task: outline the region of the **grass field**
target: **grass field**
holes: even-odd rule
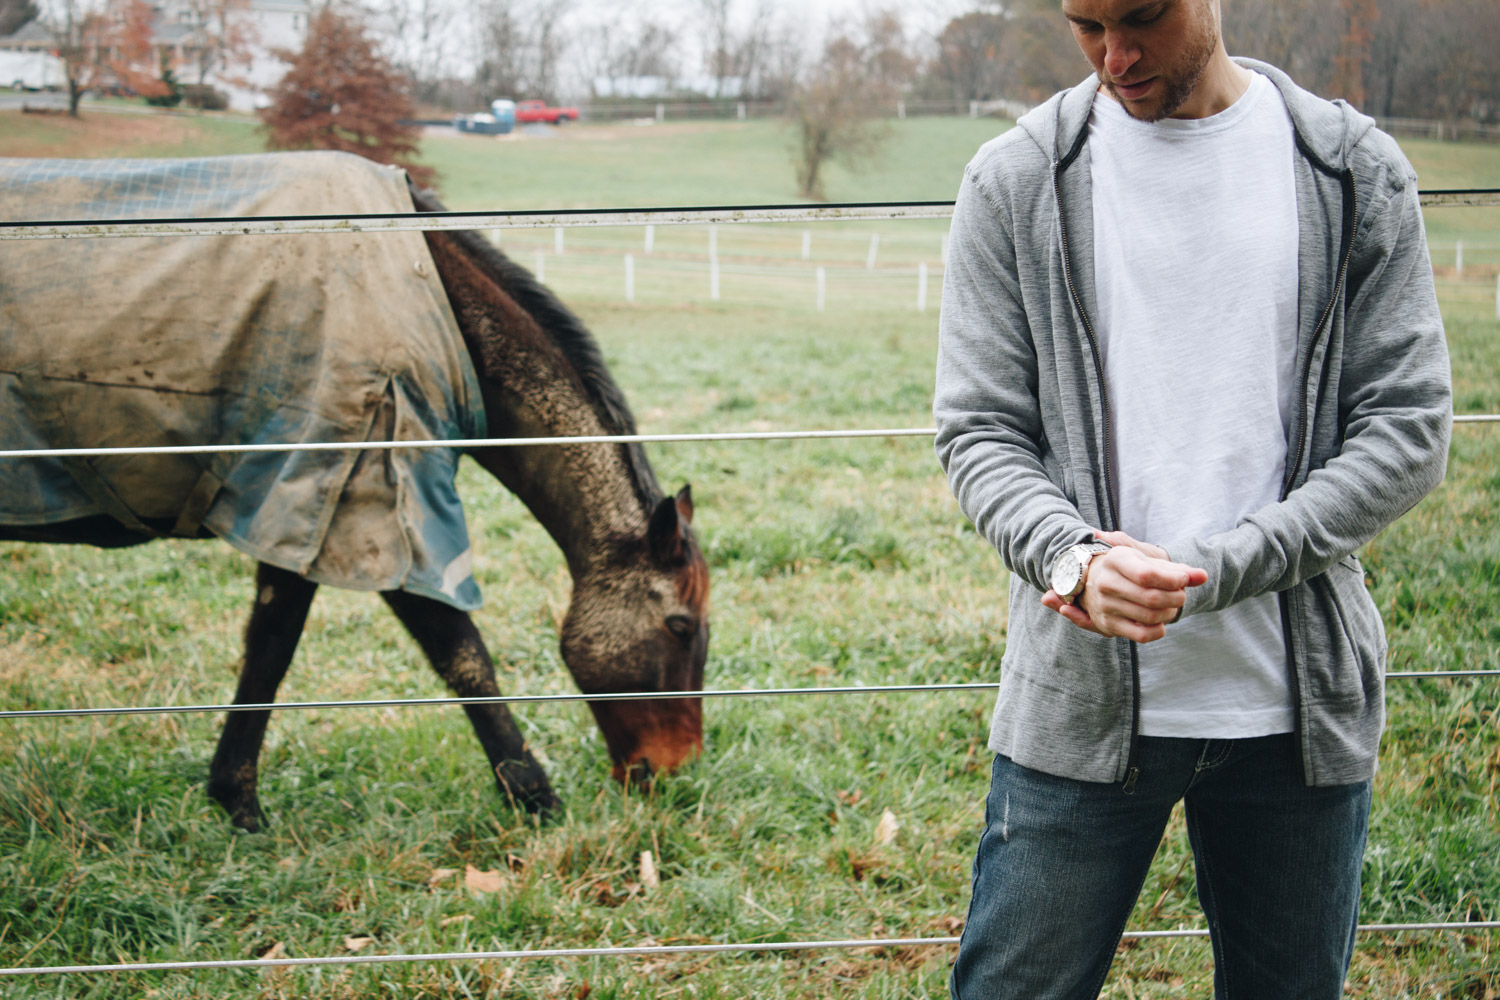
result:
[[[220,718],[195,716],[0,722],[0,967],[115,962],[957,934],[988,775],[988,693],[714,701],[707,706],[705,758],[642,795],[611,784],[601,739],[581,705],[518,712],[569,805],[557,823],[538,827],[501,806],[462,714],[449,708],[289,712],[274,718],[262,762],[262,794],[274,823],[265,835],[235,835],[201,790]],[[640,228],[569,233],[560,258],[548,233],[504,233],[500,242],[530,267],[540,252],[550,280],[592,325],[646,432],[928,425],[942,226],[882,224],[815,226],[809,260],[801,260],[801,227],[720,227],[723,299],[709,301],[704,229],[659,230],[648,260]],[[1004,568],[958,513],[923,439],[654,445],[650,455],[665,486],[691,481],[714,581],[710,687],[994,681],[1005,639]],[[252,591],[250,561],[222,544],[165,542],[116,553],[0,544],[0,707],[215,702],[230,698]],[[0,980],[5,997],[942,997],[951,948],[702,956]],[[1363,918],[1370,923],[1492,919],[1500,912],[1500,683],[1394,680],[1365,871]],[[428,139],[425,149],[454,208],[791,202],[787,138],[773,122],[720,125],[578,127],[549,140]],[[1456,429],[1447,483],[1362,553],[1391,637],[1391,670],[1500,668],[1500,438],[1487,426]],[[508,692],[571,691],[555,643],[569,582],[557,551],[516,500],[469,463],[460,475],[487,604],[476,616]],[[281,696],[282,700],[441,695],[414,645],[372,596],[323,590]],[[1429,212],[1461,412],[1500,412],[1500,327],[1493,316],[1500,227],[1491,209]],[[1359,939],[1349,991],[1360,998],[1500,996],[1500,934],[1375,934]],[[132,129],[0,115],[0,155],[182,155],[255,148],[248,125],[210,118],[143,119],[151,142],[134,144]],[[830,178],[834,200],[951,198],[963,163],[995,123],[926,118],[895,127],[888,155],[865,171]],[[1212,960],[1204,941],[1124,944],[1105,993],[1110,998],[1206,997]],[[1130,926],[1157,929],[1202,925],[1181,817],[1172,825]],[[1500,147],[1407,143],[1427,187],[1500,186]],[[639,250],[637,302],[623,301],[622,255]],[[828,310],[815,310],[810,269],[828,269]],[[916,311],[915,267],[933,271],[928,311]],[[645,888],[638,867],[643,850],[658,859],[661,887]],[[1462,281],[1439,251],[1459,238],[1467,244]],[[892,842],[876,836],[885,810],[901,824]],[[881,235],[876,269],[864,268],[871,234]],[[495,877],[465,888],[466,866]]]

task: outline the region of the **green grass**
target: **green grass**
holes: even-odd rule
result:
[[[262,795],[275,824],[264,835],[234,835],[201,786],[220,718],[194,715],[0,723],[0,966],[91,963],[345,954],[346,939],[370,937],[360,954],[953,934],[963,916],[988,769],[988,694],[929,694],[710,702],[703,759],[642,795],[613,786],[599,734],[582,706],[539,706],[518,712],[568,804],[557,824],[538,827],[501,805],[462,713],[447,708],[289,712],[274,718],[262,760]],[[958,513],[923,439],[653,445],[650,454],[664,485],[691,481],[715,586],[709,685],[723,687],[995,680],[1005,636],[1004,568]],[[656,253],[638,258],[638,302],[622,302],[620,254],[640,246],[640,229],[568,234],[567,254],[550,257],[550,234],[506,234],[502,242],[527,264],[543,250],[549,280],[588,319],[646,431],[927,425],[938,287],[925,314],[914,309],[916,262],[938,263],[940,226],[884,223],[814,228],[813,261],[800,263],[800,228],[721,227],[725,299],[708,301],[702,228],[658,230]],[[0,706],[214,703],[230,698],[252,591],[250,561],[219,543],[162,542],[124,552],[0,545]],[[0,980],[6,997],[581,997],[808,997],[944,997],[949,948],[611,960],[565,960]],[[1491,918],[1500,910],[1500,684],[1468,681],[1393,682],[1366,867],[1363,918],[1371,923]],[[642,130],[627,146],[599,143],[584,126],[552,140],[428,142],[459,207],[685,203],[789,200],[790,172],[773,123]],[[1392,670],[1500,667],[1500,440],[1488,426],[1457,429],[1447,482],[1362,554],[1390,636]],[[557,551],[516,499],[469,464],[460,474],[487,605],[476,615],[507,692],[571,691],[555,642],[569,581]],[[281,700],[440,695],[441,687],[378,599],[325,589],[319,596]],[[1500,934],[1382,934],[1359,939],[1351,995],[1366,997],[1485,997],[1500,989]],[[984,122],[922,120],[865,174],[834,177],[830,198],[947,198]],[[1500,326],[1469,286],[1443,286],[1459,412],[1500,412]],[[1107,997],[1205,997],[1212,960],[1203,941],[1123,946]],[[1180,816],[1173,824],[1130,926],[1153,929],[1201,924]],[[1412,153],[1423,171],[1469,158],[1442,186],[1495,183],[1500,148],[1432,146]],[[502,874],[499,892],[474,894],[434,870],[470,866]],[[829,267],[829,311],[813,310],[810,266]],[[661,888],[642,888],[638,860],[647,849],[659,860]],[[902,823],[894,844],[873,842],[884,809]],[[881,233],[880,267],[862,270],[870,233]],[[504,157],[508,184],[492,188],[491,168]]]

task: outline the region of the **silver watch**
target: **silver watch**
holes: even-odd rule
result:
[[[1093,557],[1109,550],[1112,546],[1098,541],[1071,546],[1059,555],[1052,565],[1050,576],[1051,588],[1067,603],[1072,603],[1085,587],[1087,565]]]

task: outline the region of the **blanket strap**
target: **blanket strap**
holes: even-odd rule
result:
[[[199,537],[201,526],[214,500],[224,485],[223,479],[212,470],[204,470],[187,497],[170,534],[176,537],[194,538]]]

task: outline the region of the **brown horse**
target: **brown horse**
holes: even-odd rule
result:
[[[573,593],[561,634],[562,657],[583,693],[701,691],[708,639],[706,566],[689,525],[694,511],[689,488],[665,497],[639,445],[578,445],[476,448],[470,455],[521,499],[559,545],[572,577]],[[634,434],[634,420],[592,337],[578,318],[536,280],[474,232],[429,232],[425,239],[479,380],[490,438]],[[702,749],[700,698],[589,702],[621,781],[672,770]],[[270,703],[289,667],[318,584],[296,573],[260,562],[235,704]],[[456,696],[499,695],[490,655],[468,613],[441,601],[398,589],[381,595]],[[503,796],[532,812],[552,811],[559,804],[547,776],[505,705],[464,706]],[[229,712],[209,772],[208,791],[239,827],[256,831],[265,820],[257,795],[258,760],[269,711]],[[0,527],[0,539],[120,547],[172,533],[173,524],[142,519],[130,526],[102,513],[59,523]],[[413,193],[419,211],[441,211],[435,199]]]

